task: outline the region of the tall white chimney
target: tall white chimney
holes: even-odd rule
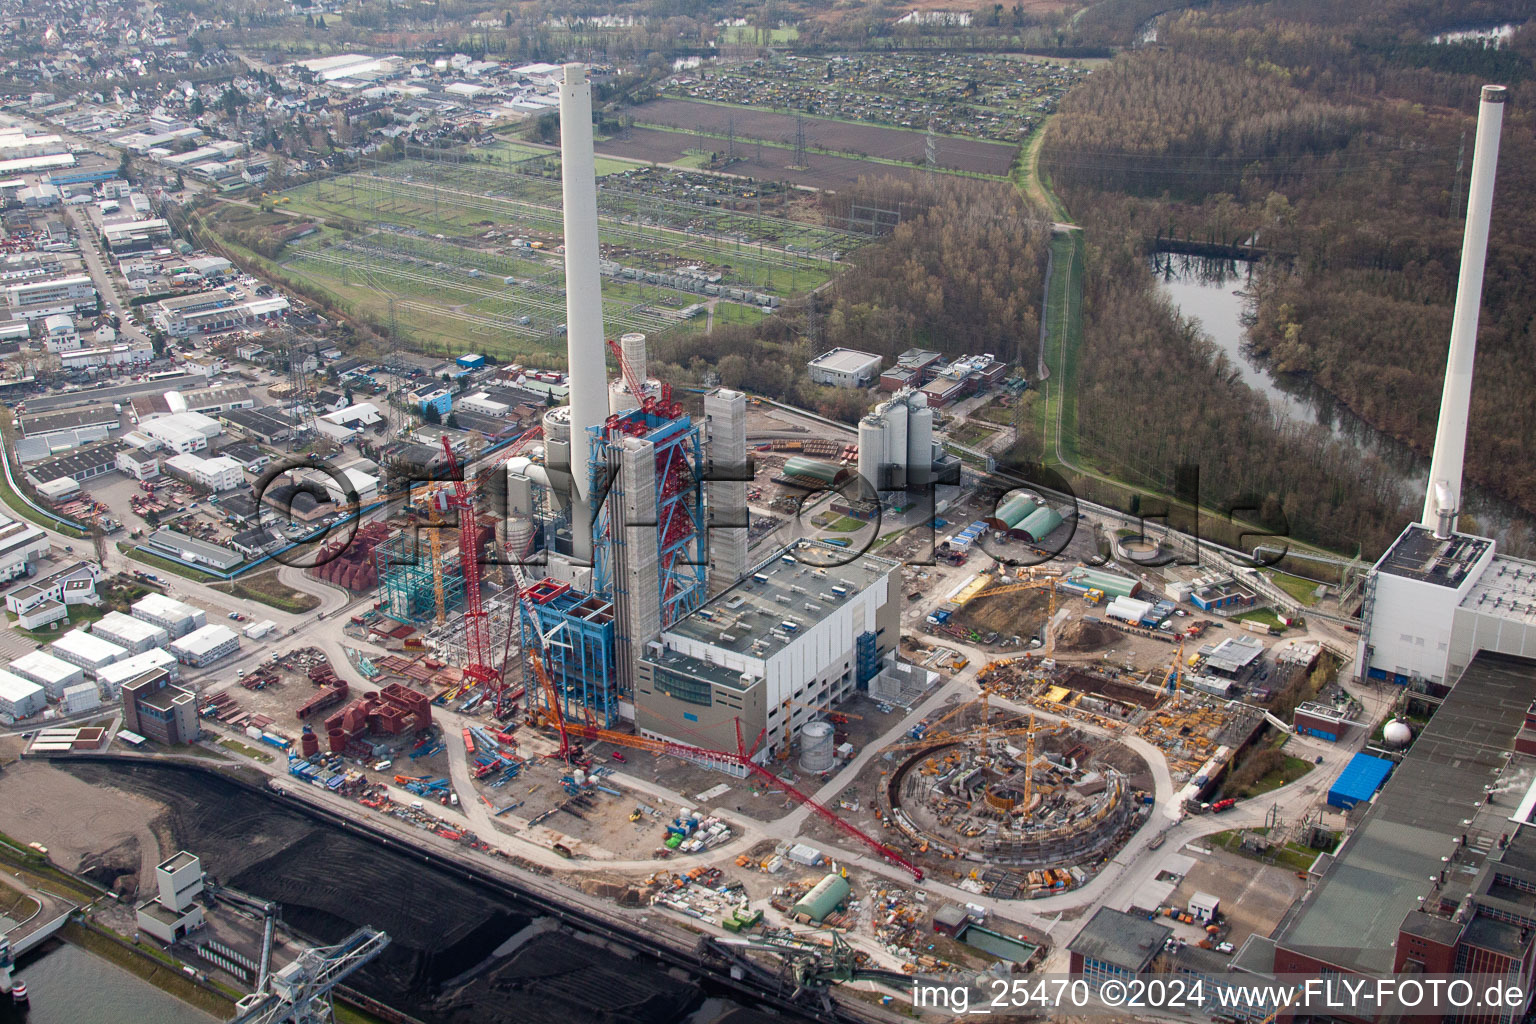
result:
[[[1504,86],[1486,85],[1482,91],[1470,185],[1462,257],[1442,400],[1421,523],[1442,539],[1453,533],[1462,505],[1463,469],[1476,341],[1494,185],[1506,91]]]
[[[570,465],[573,482],[572,522],[574,555],[583,560],[592,556],[591,516],[588,505],[590,486],[589,461],[591,437],[587,429],[602,424],[608,415],[608,390],[599,266],[599,250],[590,84],[581,63],[566,63],[560,93],[560,112],[570,413]]]

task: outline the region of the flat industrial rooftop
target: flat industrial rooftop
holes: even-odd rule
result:
[[[854,554],[835,546],[801,541],[777,553],[748,572],[743,579],[670,628],[668,632],[702,643],[764,659],[788,645],[796,635],[825,618],[835,607],[860,594],[900,566],[897,561],[865,553]],[[846,564],[820,564],[846,559]]]
[[[1417,907],[1465,832],[1507,832],[1509,808],[1486,803],[1484,787],[1498,783],[1502,789],[1523,793],[1533,770],[1531,760],[1511,757],[1513,741],[1536,694],[1536,661],[1484,652],[1474,658],[1379,794],[1356,830],[1336,856],[1316,890],[1283,921],[1276,942],[1281,947],[1353,971],[1391,973],[1395,943],[1404,917]]]
[[[1481,558],[1492,542],[1488,539],[1453,533],[1448,539],[1437,539],[1431,531],[1413,524],[1406,529],[1379,563],[1380,571],[1415,580],[1453,588],[1459,587],[1474,564]]]

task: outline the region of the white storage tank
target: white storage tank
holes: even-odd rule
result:
[[[800,765],[803,770],[816,773],[828,771],[833,767],[835,756],[834,730],[831,723],[816,721],[805,724],[800,733],[801,745]]]
[[[642,382],[646,382],[648,373],[646,343],[646,334],[639,332],[627,332],[620,337],[620,348],[626,364],[635,377]]]
[[[529,516],[514,515],[507,518],[505,525],[505,552],[508,559],[521,559],[527,557],[535,533],[533,521]]]
[[[932,410],[926,407],[926,398],[919,393],[914,396],[914,406],[909,417],[906,461],[908,486],[918,486],[928,483],[932,476],[934,415]],[[922,402],[922,406],[915,406],[918,401]]]
[[[886,434],[885,461],[888,466],[889,485],[894,488],[906,487],[907,449],[908,439],[908,408],[904,402],[894,400],[888,403],[886,413],[887,429]]]
[[[868,488],[876,492],[880,489],[882,482],[881,468],[884,461],[886,428],[885,421],[876,415],[871,414],[862,418],[859,425],[859,441],[858,472],[861,479]]]

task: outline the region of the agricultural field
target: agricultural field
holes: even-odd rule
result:
[[[942,169],[997,176],[1006,175],[1016,153],[1017,145],[952,137],[929,138],[925,132],[883,126],[686,100],[660,99],[631,109],[637,124],[662,127],[717,138],[722,150],[728,134],[738,140],[737,151],[752,154],[754,140],[785,148],[782,154],[792,159],[798,129],[803,126],[806,150],[912,165],[926,165],[930,147],[933,154],[933,165]],[[876,173],[879,168],[870,168],[863,173]]]
[[[824,57],[783,55],[708,69],[705,75],[679,75],[665,92],[667,96],[777,111],[785,111],[974,140],[986,140],[1017,147],[1037,129],[1062,95],[1088,71],[1084,66],[1013,55],[949,53],[941,57],[922,54],[859,54]]]
[[[486,147],[502,159],[411,160],[380,164],[282,192],[284,214],[318,221],[326,229],[283,250],[280,268],[328,294],[343,308],[431,349],[456,350],[469,343],[494,355],[529,357],[563,350],[564,274],[558,161],[544,151]],[[639,330],[655,336],[697,316],[704,322],[751,322],[777,303],[823,284],[840,269],[840,259],[865,239],[820,225],[815,206],[776,188],[745,185],[734,179],[626,165],[600,180],[599,204],[605,320],[610,334]]]
[[[922,167],[807,151],[804,166],[793,167],[794,153],[793,148],[774,143],[757,143],[740,140],[735,145],[736,159],[719,168],[735,176],[786,183],[821,190],[836,190],[850,187],[863,178],[890,177],[910,180],[930,172]],[[700,137],[696,133],[654,128],[632,128],[618,137],[596,142],[597,151],[601,154],[660,164],[699,166]],[[720,151],[727,149],[724,138],[710,141]]]

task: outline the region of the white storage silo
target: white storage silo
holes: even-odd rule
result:
[[[620,337],[620,347],[625,363],[634,376],[643,383],[647,380],[648,368],[647,364],[646,335],[640,332],[627,332]]]
[[[833,767],[835,755],[834,730],[831,723],[816,721],[805,724],[800,733],[801,745],[800,765],[803,770],[818,773],[828,771]]]
[[[933,456],[933,429],[934,417],[933,410],[926,407],[926,400],[919,397],[923,404],[912,409],[909,417],[906,460],[907,466],[907,484],[911,487],[926,485],[931,479]]]
[[[882,484],[881,466],[884,461],[886,426],[884,419],[873,413],[862,418],[859,425],[858,473],[863,483],[863,489],[872,497],[877,494]]]
[[[908,408],[904,401],[894,400],[888,404],[886,415],[887,423],[885,454],[888,486],[892,488],[903,488],[906,484],[908,421]]]
[[[506,556],[509,560],[520,560],[527,557],[535,534],[533,520],[527,515],[511,515],[506,518],[504,525],[504,548]]]

